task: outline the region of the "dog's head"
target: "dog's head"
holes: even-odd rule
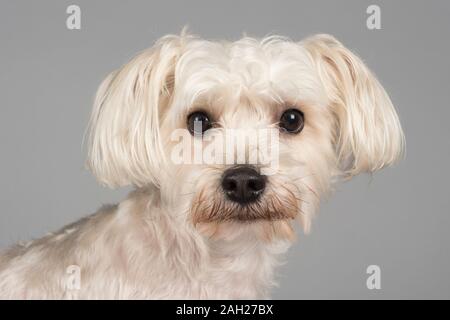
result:
[[[305,229],[309,229],[311,216],[322,194],[326,193],[336,177],[350,177],[362,172],[373,172],[393,163],[402,155],[404,140],[398,117],[386,92],[362,61],[331,36],[318,35],[297,43],[277,36],[260,40],[245,38],[235,42],[213,42],[186,35],[165,37],[106,78],[99,88],[91,120],[89,166],[100,182],[109,186],[135,185],[140,188],[155,184],[161,191],[161,201],[203,232],[216,235],[238,229],[257,228],[267,238],[292,236],[291,220],[299,218]],[[258,161],[269,153],[269,161]],[[229,141],[240,141],[235,145]]]

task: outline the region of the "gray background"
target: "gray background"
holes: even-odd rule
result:
[[[280,287],[274,290],[273,298],[450,298],[450,256],[449,134],[450,48],[449,44],[450,18],[450,1],[176,1],[2,1],[0,12],[0,246],[7,246],[18,240],[36,237],[95,211],[101,204],[120,201],[128,190],[110,190],[100,187],[84,168],[85,152],[81,144],[91,107],[93,96],[101,79],[140,50],[150,46],[155,39],[168,33],[177,33],[188,23],[192,32],[208,38],[238,39],[244,32],[259,37],[271,33],[286,35],[298,40],[308,35],[321,32],[331,33],[360,55],[377,74],[397,107],[407,139],[407,157],[403,162],[372,177],[362,176],[338,187],[334,196],[324,202],[309,236],[300,235],[279,275]],[[366,27],[366,9],[369,4],[379,4],[382,11],[382,30],[369,31]],[[81,5],[82,29],[78,31],[66,30],[66,7],[71,4]],[[380,265],[382,273],[382,290],[366,289],[366,267],[372,264]]]

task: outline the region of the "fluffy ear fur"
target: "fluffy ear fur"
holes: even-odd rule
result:
[[[330,105],[337,118],[336,144],[340,168],[346,175],[351,176],[363,172],[373,172],[393,163],[402,156],[404,149],[404,137],[398,117],[389,97],[379,82],[361,60],[330,35],[317,35],[302,41],[305,47],[311,55],[325,89]]]
[[[150,183],[158,184],[156,172],[160,171],[165,159],[160,137],[160,114],[170,95],[173,79],[174,67],[181,50],[182,37],[174,36],[168,36],[161,39],[150,49],[143,52],[106,78],[100,86],[97,93],[89,126],[89,141],[88,166],[102,184],[112,187],[122,186],[131,184],[142,186]]]

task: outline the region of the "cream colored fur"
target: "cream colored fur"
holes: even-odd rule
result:
[[[179,36],[167,36],[107,77],[98,90],[90,124],[88,165],[100,182],[111,187],[133,185],[136,189],[128,198],[116,206],[102,208],[96,213],[43,238],[5,250],[0,257],[0,298],[45,299],[77,299],[244,298],[267,298],[274,283],[274,271],[294,238],[293,223],[297,219],[308,232],[312,216],[322,196],[330,191],[333,183],[342,177],[349,177],[362,172],[373,172],[393,163],[401,157],[404,147],[404,139],[397,115],[386,92],[360,59],[330,35],[318,35],[297,43],[279,36],[257,39],[247,37],[235,42],[206,40],[183,34]],[[175,165],[170,159],[170,151],[173,146],[170,135],[173,130],[186,127],[186,118],[190,111],[205,110],[216,118],[217,130],[228,128],[263,128],[276,126],[281,112],[288,106],[301,109],[305,116],[305,128],[296,136],[280,134],[280,165],[275,175],[269,177],[265,198],[275,209],[288,210],[295,219],[242,221],[208,221],[212,211],[217,217],[221,212],[213,209],[219,204],[228,211],[238,209],[226,201],[218,188],[225,165]],[[68,287],[68,266],[77,265],[81,271],[80,288]]]

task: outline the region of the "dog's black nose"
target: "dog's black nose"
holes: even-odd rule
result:
[[[225,172],[222,179],[222,187],[229,200],[237,202],[243,205],[257,200],[264,191],[266,184],[266,177],[259,174],[254,168],[247,166],[241,166],[228,169]]]

